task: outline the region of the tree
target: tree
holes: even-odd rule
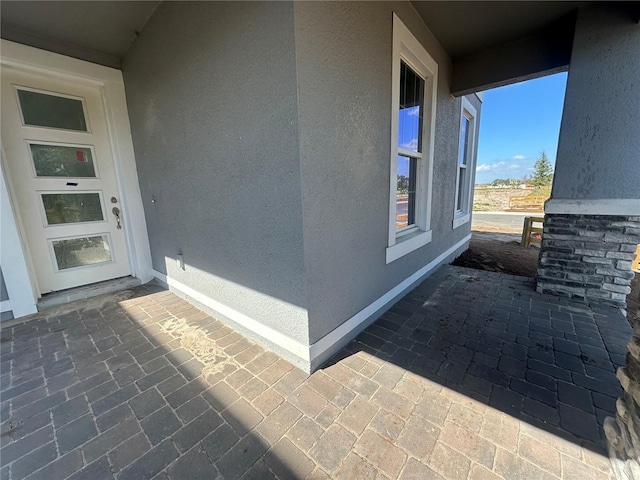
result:
[[[409,186],[409,179],[407,176],[403,175],[398,175],[397,178],[397,190],[402,194],[407,194]]]
[[[553,169],[550,162],[547,158],[546,153],[543,151],[540,156],[536,161],[534,165],[534,171],[531,180],[535,187],[542,187],[550,185],[553,178]]]
[[[491,182],[491,185],[495,187],[517,187],[520,185],[521,181],[518,179],[513,178],[510,178],[506,179],[496,179]]]

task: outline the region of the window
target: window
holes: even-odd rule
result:
[[[431,241],[430,216],[433,161],[437,74],[438,68],[435,61],[395,14],[393,20],[392,110],[391,163],[388,247],[386,253],[386,263],[391,262]]]
[[[54,128],[84,132],[88,132],[83,100],[71,97],[56,95],[19,88],[17,92],[24,125],[41,127]]]
[[[475,167],[475,155],[476,143],[475,138],[476,126],[475,119],[477,114],[476,110],[470,102],[463,96],[462,103],[459,143],[459,150],[457,162],[457,166],[455,208],[453,224],[454,229],[470,221],[471,203],[471,194],[473,174]]]

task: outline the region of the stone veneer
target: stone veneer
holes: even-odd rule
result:
[[[616,401],[616,418],[609,417],[604,420],[604,429],[607,440],[607,444],[613,469],[618,480],[640,480],[640,343],[640,325],[636,322],[632,322],[634,334],[628,345],[629,351],[627,355],[626,366],[618,369],[617,376],[624,390],[623,396]],[[640,309],[637,314],[640,318]]]
[[[630,290],[630,284],[634,274],[631,270],[631,263],[635,256],[637,245],[640,241],[640,216],[583,215],[565,214],[546,214],[537,277],[537,291],[586,301],[593,304],[614,306],[626,309],[626,297]]]

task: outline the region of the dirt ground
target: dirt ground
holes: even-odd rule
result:
[[[509,211],[509,198],[513,196],[526,196],[533,191],[529,189],[509,188],[502,188],[498,189],[494,188],[482,188],[476,187],[474,191],[473,208],[474,211]]]
[[[474,231],[469,249],[456,259],[452,264],[482,270],[507,273],[513,275],[535,277],[539,251],[538,246],[530,246],[526,249],[520,246],[520,235],[514,234]],[[632,281],[632,290],[627,299],[629,321],[640,321],[640,274],[636,273],[635,277]]]

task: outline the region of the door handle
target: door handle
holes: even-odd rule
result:
[[[112,212],[116,217],[117,221],[117,229],[122,229],[120,216],[120,211],[118,207],[113,207]]]

